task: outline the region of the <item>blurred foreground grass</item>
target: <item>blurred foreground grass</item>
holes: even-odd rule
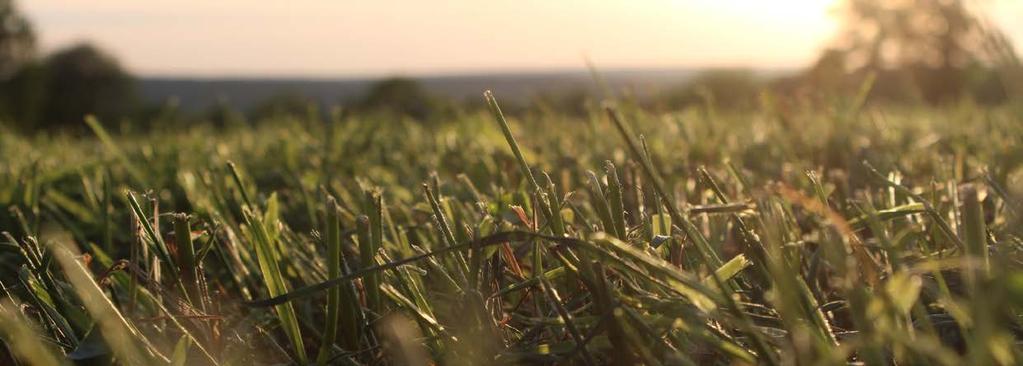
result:
[[[521,364],[1017,364],[1023,360],[1019,339],[1023,306],[1023,242],[1020,217],[1023,191],[1023,108],[1017,104],[992,109],[968,105],[940,108],[861,108],[856,101],[813,109],[766,102],[756,113],[740,113],[706,106],[668,115],[652,115],[626,104],[592,111],[588,119],[548,113],[504,122],[499,113],[468,114],[444,125],[426,126],[411,121],[359,116],[342,119],[282,118],[251,127],[216,130],[202,127],[132,136],[112,136],[92,121],[96,138],[36,138],[0,133],[0,204],[9,210],[0,217],[0,278],[4,288],[0,329],[10,359],[34,365],[85,362],[131,364]]]

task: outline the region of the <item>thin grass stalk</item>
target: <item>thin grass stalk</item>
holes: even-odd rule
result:
[[[360,260],[361,268],[369,267],[375,264],[372,260],[372,235],[370,225],[370,220],[366,215],[361,215],[356,218],[356,229],[359,248]],[[362,286],[367,308],[370,306],[370,292],[375,291],[371,289],[369,284],[370,278],[377,274],[373,273],[364,277]]]
[[[383,204],[382,195],[378,192],[374,191],[369,193],[370,208],[369,217],[370,241],[364,244],[360,242],[360,245],[365,245],[360,249],[361,261],[364,265],[377,265],[376,256],[383,246]],[[382,314],[383,308],[381,293],[379,289],[381,282],[381,278],[380,274],[373,274],[366,278],[367,307],[378,316]]]
[[[604,167],[607,178],[609,208],[614,231],[616,236],[623,240],[628,240],[627,235],[627,227],[625,219],[625,209],[623,201],[623,192],[622,185],[619,179],[616,168],[610,160],[604,162]]]
[[[326,215],[324,222],[324,228],[326,247],[327,274],[328,278],[335,278],[341,276],[341,248],[340,225],[337,213],[336,201],[332,196],[328,196],[328,201],[325,209]],[[326,364],[335,342],[340,314],[341,289],[336,286],[327,290],[326,315],[322,342],[317,356],[316,363],[321,366]]]
[[[965,267],[968,268],[975,268],[967,271],[974,274],[978,280],[988,276],[990,273],[990,263],[988,249],[987,231],[984,212],[979,192],[977,186],[972,184],[967,186],[963,189],[963,193],[962,217],[964,230],[967,257],[971,260],[979,263]]]
[[[448,248],[454,246],[458,243],[449,225],[437,198],[428,184],[424,183],[422,187],[427,198],[431,206],[432,211],[443,241]],[[468,277],[466,273],[468,265],[465,259],[460,252],[456,252],[451,256],[457,268],[456,272],[459,276],[463,284],[468,284]]]
[[[166,244],[158,233],[145,214],[133,193],[129,191],[126,194],[129,204],[145,232],[150,240],[151,246],[155,249],[160,261],[168,264],[168,268],[170,272],[170,277],[174,279],[178,287],[185,292],[185,289],[179,277],[178,269],[174,264],[175,262],[170,254]]]
[[[233,180],[237,187],[237,188],[241,195],[246,206],[250,208],[250,209],[254,209],[253,202],[250,198],[247,192],[243,183],[239,172],[235,163],[233,162],[228,162],[227,166],[231,174]]]
[[[515,156],[523,175],[525,175],[532,188],[537,194],[541,194],[543,191],[531,171],[522,153],[500,108],[496,99],[491,91],[488,90],[484,92],[484,96],[489,108],[500,126],[503,134],[512,151]],[[551,208],[544,199],[537,200],[541,213],[548,222],[552,222],[551,228],[554,236],[560,236],[564,234],[564,228],[560,226],[556,226],[552,221],[555,213],[551,211]]]
[[[625,240],[617,231],[616,226],[611,216],[610,209],[610,203],[609,199],[604,192],[604,185],[592,170],[587,172],[591,185],[589,189],[591,201],[591,205],[603,225],[603,230],[612,233],[620,239]]]
[[[182,281],[186,289],[185,295],[188,302],[194,306],[201,303],[198,279],[198,265],[193,241],[191,237],[191,229],[188,216],[184,214],[173,215],[178,257],[180,258],[179,271],[182,277]]]

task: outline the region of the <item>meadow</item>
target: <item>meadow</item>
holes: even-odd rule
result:
[[[1021,315],[1023,308],[1023,204],[1023,104],[986,107],[965,103],[941,107],[875,106],[856,96],[811,106],[765,96],[753,111],[730,110],[706,104],[671,113],[653,113],[627,101],[590,105],[587,117],[537,110],[506,119],[489,93],[486,108],[433,124],[374,114],[298,115],[227,128],[167,126],[155,132],[119,134],[88,118],[88,137],[28,136],[0,131],[0,231],[0,278],[3,285],[0,330],[7,349],[6,361],[20,364],[229,365],[298,364],[377,365],[594,364],[703,365],[1009,365],[1023,362]]]

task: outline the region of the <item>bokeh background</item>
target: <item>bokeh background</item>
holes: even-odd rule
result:
[[[869,78],[875,81],[869,98],[884,103],[956,103],[968,100],[986,104],[1004,103],[1019,76],[1016,49],[1023,34],[1023,2],[1006,0],[791,0],[767,2],[693,0],[565,2],[531,1],[480,3],[461,0],[436,3],[385,1],[368,3],[304,1],[257,3],[242,1],[132,1],[0,0],[3,32],[0,36],[0,119],[22,131],[80,132],[82,115],[93,113],[111,127],[139,130],[167,123],[243,123],[315,107],[322,114],[334,106],[391,113],[423,120],[442,120],[459,111],[479,107],[482,89],[495,89],[513,113],[545,106],[563,111],[586,111],[585,105],[599,99],[600,79],[613,91],[652,108],[674,110],[710,98],[727,107],[752,107],[762,91],[769,90],[802,103],[854,92]]]

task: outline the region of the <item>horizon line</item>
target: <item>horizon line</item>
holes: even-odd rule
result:
[[[135,74],[136,79],[196,80],[196,81],[231,80],[261,80],[348,81],[370,81],[397,77],[417,79],[436,79],[492,76],[496,77],[571,74],[588,74],[592,72],[585,66],[575,67],[528,68],[497,68],[431,71],[419,72],[382,72],[322,74],[277,72],[258,73],[240,72],[202,72],[196,73],[184,72],[180,73],[146,72]],[[701,66],[650,66],[597,68],[597,73],[662,72],[695,72],[713,70],[747,70],[757,73],[780,73],[797,71],[806,68],[802,66],[770,66],[762,67],[743,65],[705,65]]]

